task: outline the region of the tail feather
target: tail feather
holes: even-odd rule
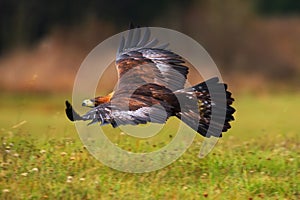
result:
[[[231,106],[234,100],[232,96],[231,92],[227,91],[227,85],[223,83],[219,83],[219,79],[215,77],[194,86],[190,88],[185,89],[176,91],[176,95],[183,95],[187,99],[194,99],[194,102],[197,102],[198,109],[192,108],[190,103],[185,104],[181,110],[185,110],[185,111],[178,113],[177,117],[181,119],[188,125],[202,135],[206,137],[214,136],[217,137],[222,137],[222,132],[226,132],[227,130],[231,128],[230,122],[234,120],[233,114],[236,110]],[[212,117],[212,112],[215,114]]]

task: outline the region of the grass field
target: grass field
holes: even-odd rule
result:
[[[119,172],[103,165],[88,153],[81,142],[73,124],[68,121],[64,114],[64,101],[67,96],[59,95],[55,96],[47,95],[24,95],[2,94],[0,101],[1,112],[0,121],[1,144],[0,149],[0,199],[300,199],[300,130],[299,117],[300,105],[299,101],[300,95],[290,94],[256,96],[246,95],[235,96],[236,121],[232,123],[233,128],[220,140],[212,152],[202,160],[197,157],[201,143],[203,139],[198,135],[189,149],[176,161],[170,165],[160,170],[148,173],[134,174]],[[117,142],[124,148],[142,149],[143,145],[133,141],[131,137],[122,135],[114,131],[109,137],[112,141]],[[167,132],[151,140],[149,144],[153,149],[158,148],[170,140],[169,133]]]

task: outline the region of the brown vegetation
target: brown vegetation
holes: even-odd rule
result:
[[[183,13],[177,15],[178,21],[174,22],[171,11],[169,16],[162,16],[160,21],[154,20],[153,26],[160,26],[178,29],[195,39],[204,46],[216,63],[227,82],[231,83],[232,87],[237,91],[244,89],[256,91],[279,86],[283,88],[298,88],[300,75],[300,42],[299,38],[300,32],[300,18],[296,17],[286,18],[265,18],[259,17],[250,10],[249,5],[240,3],[235,5],[236,0],[231,0],[228,5],[222,6],[216,3],[208,3],[197,6],[197,2],[191,7],[186,8]],[[33,47],[19,49],[8,52],[0,58],[0,72],[1,76],[0,85],[1,90],[22,91],[44,91],[48,92],[71,91],[77,70],[85,57],[91,49],[108,37],[118,32],[116,27],[111,24],[92,18],[86,22],[70,29],[66,29],[62,27],[57,27]],[[104,86],[104,92],[110,91],[112,81],[107,79],[103,82],[110,83]],[[111,68],[109,72],[115,73]]]

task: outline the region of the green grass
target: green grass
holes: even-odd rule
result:
[[[203,139],[198,135],[189,149],[176,161],[170,165],[160,170],[148,173],[138,174],[123,173],[105,166],[90,155],[81,142],[73,124],[68,121],[64,114],[64,101],[66,97],[61,95],[54,96],[48,95],[17,95],[7,94],[1,96],[0,105],[1,109],[0,122],[1,145],[0,150],[0,199],[263,199],[300,199],[300,135],[299,116],[300,106],[299,101],[300,95],[289,95],[285,94],[259,97],[243,95],[237,97],[234,105],[237,110],[236,121],[232,123],[233,128],[220,139],[217,145],[209,155],[202,160],[197,157]],[[112,141],[125,149],[135,151],[150,151],[158,149],[168,143],[172,138],[168,132],[174,128],[172,120],[162,133],[149,140],[137,140],[131,137],[120,134],[118,130],[106,127],[112,133],[107,135]]]

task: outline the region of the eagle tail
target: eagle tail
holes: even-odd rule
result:
[[[234,120],[233,114],[236,110],[231,106],[234,100],[231,95],[231,93],[227,89],[227,85],[223,83],[219,83],[219,79],[215,77],[189,88],[176,91],[175,93],[177,97],[183,98],[184,102],[185,102],[181,110],[176,116],[200,134],[206,137],[214,136],[217,137],[222,137],[222,132],[226,132],[226,131],[231,128],[229,121],[230,122]],[[209,90],[213,91],[213,99]],[[214,112],[213,119],[212,118],[212,112]],[[197,102],[197,105],[194,103]]]

